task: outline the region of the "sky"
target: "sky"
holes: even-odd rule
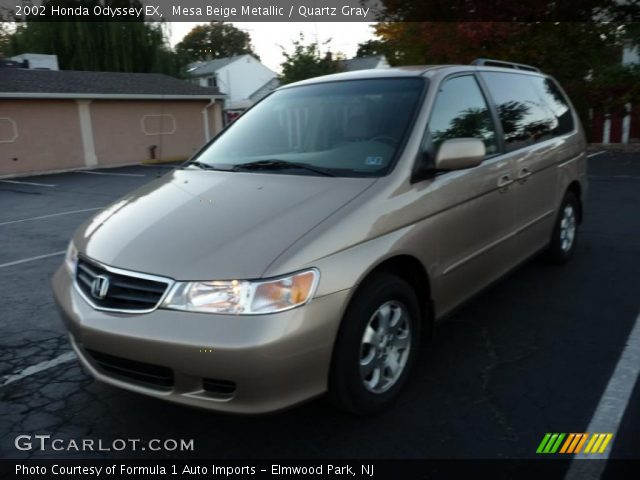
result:
[[[292,48],[292,41],[298,39],[299,33],[303,32],[307,41],[316,41],[323,42],[328,39],[332,40],[328,46],[333,53],[342,52],[349,58],[355,56],[358,44],[374,37],[372,23],[361,22],[232,22],[236,27],[250,34],[254,49],[264,65],[279,73],[281,64],[283,60],[281,45],[290,52]],[[171,45],[175,45],[198,23],[186,22],[173,22],[169,24]],[[327,50],[325,46],[323,52]]]

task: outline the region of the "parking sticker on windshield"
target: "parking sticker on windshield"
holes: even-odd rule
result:
[[[383,157],[381,156],[367,156],[365,162],[366,165],[379,166],[383,164]]]

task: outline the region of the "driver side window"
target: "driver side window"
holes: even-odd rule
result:
[[[425,138],[425,149],[430,153],[430,157],[434,159],[440,145],[444,140],[458,138],[477,138],[483,140],[486,148],[486,155],[492,155],[498,151],[496,132],[492,117],[483,94],[475,78],[469,74],[445,80],[441,85],[432,111]]]

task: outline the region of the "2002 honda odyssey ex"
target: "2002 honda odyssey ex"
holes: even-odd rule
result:
[[[260,413],[289,406],[326,392],[339,407],[364,415],[381,410],[398,396],[415,358],[422,331],[500,276],[543,249],[555,262],[565,262],[574,252],[585,193],[585,139],[578,119],[567,97],[553,79],[526,65],[480,60],[469,66],[396,68],[330,75],[285,86],[261,101],[179,168],[122,198],[82,225],[71,240],[65,262],[52,279],[56,300],[80,361],[99,381],[174,402],[229,412]]]

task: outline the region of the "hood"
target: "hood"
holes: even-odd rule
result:
[[[238,172],[176,170],[115,202],[81,226],[74,236],[74,242],[80,252],[105,264],[135,271],[166,276],[179,280],[247,279],[260,277],[271,262],[296,240],[375,182],[376,178],[345,178]]]

